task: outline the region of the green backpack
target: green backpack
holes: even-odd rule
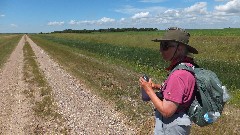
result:
[[[191,104],[187,111],[190,118],[192,122],[193,122],[199,126],[203,127],[204,126],[211,124],[217,120],[221,114],[223,110],[225,102],[229,99],[229,95],[227,93],[226,87],[222,85],[221,81],[220,81],[215,73],[209,70],[208,70],[201,68],[196,68],[186,65],[186,63],[181,63],[175,67],[172,71],[173,72],[176,70],[186,70],[190,72],[195,76],[196,80],[196,90],[195,88],[196,95],[194,100]]]

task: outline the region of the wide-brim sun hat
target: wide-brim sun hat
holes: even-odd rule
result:
[[[186,45],[189,52],[194,54],[198,54],[198,53],[197,49],[196,49],[188,44],[190,35],[188,32],[183,29],[176,27],[170,27],[165,33],[161,39],[155,39],[151,41],[157,42],[168,41],[172,41],[184,44],[185,45]]]

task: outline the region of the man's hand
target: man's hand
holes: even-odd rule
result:
[[[149,80],[149,82],[148,82],[141,77],[140,77],[139,81],[140,83],[140,87],[142,87],[148,95],[150,91],[153,91],[153,85],[154,85],[151,80],[151,77]]]

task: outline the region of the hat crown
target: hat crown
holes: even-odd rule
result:
[[[151,40],[155,42],[170,41],[175,41],[183,44],[186,45],[187,48],[190,53],[198,54],[198,51],[193,47],[189,45],[188,44],[190,36],[190,34],[186,31],[184,29],[176,27],[170,27],[165,33],[162,38],[163,39],[157,39]]]
[[[184,44],[188,44],[189,40],[190,34],[183,29],[175,27],[171,27],[171,29],[170,27],[164,35],[163,34],[163,39],[167,40],[171,40],[183,43]]]

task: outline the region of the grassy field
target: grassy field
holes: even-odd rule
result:
[[[0,69],[6,61],[8,57],[9,57],[11,53],[14,49],[18,43],[21,37],[21,35],[12,35],[4,34],[0,34]]]
[[[153,109],[150,103],[142,102],[138,84],[138,79],[143,73],[147,73],[154,80],[152,81],[160,83],[163,81],[167,74],[164,69],[168,64],[163,61],[160,57],[158,43],[151,42],[151,39],[160,38],[164,32],[141,32],[107,33],[75,34],[57,34],[31,35],[31,38],[63,66],[69,71],[76,76],[86,84],[97,94],[110,101],[114,102],[116,106],[116,109],[122,112],[129,117],[129,124],[135,124],[139,125],[141,134],[147,134],[152,130],[153,116]],[[198,49],[200,54],[194,56],[194,57],[198,64],[205,68],[210,69],[217,73],[220,79],[228,88],[231,93],[232,97],[230,104],[231,108],[239,108],[240,88],[240,79],[238,76],[240,73],[240,58],[239,53],[240,33],[240,29],[225,29],[223,30],[189,30],[192,36],[190,42],[190,44]],[[239,123],[239,119],[235,119],[232,117],[226,115],[218,123],[208,127],[199,129],[198,127],[194,126],[192,132],[194,134],[209,134],[209,130],[214,134],[234,134],[235,127],[230,124],[222,128],[220,124],[227,123]]]

